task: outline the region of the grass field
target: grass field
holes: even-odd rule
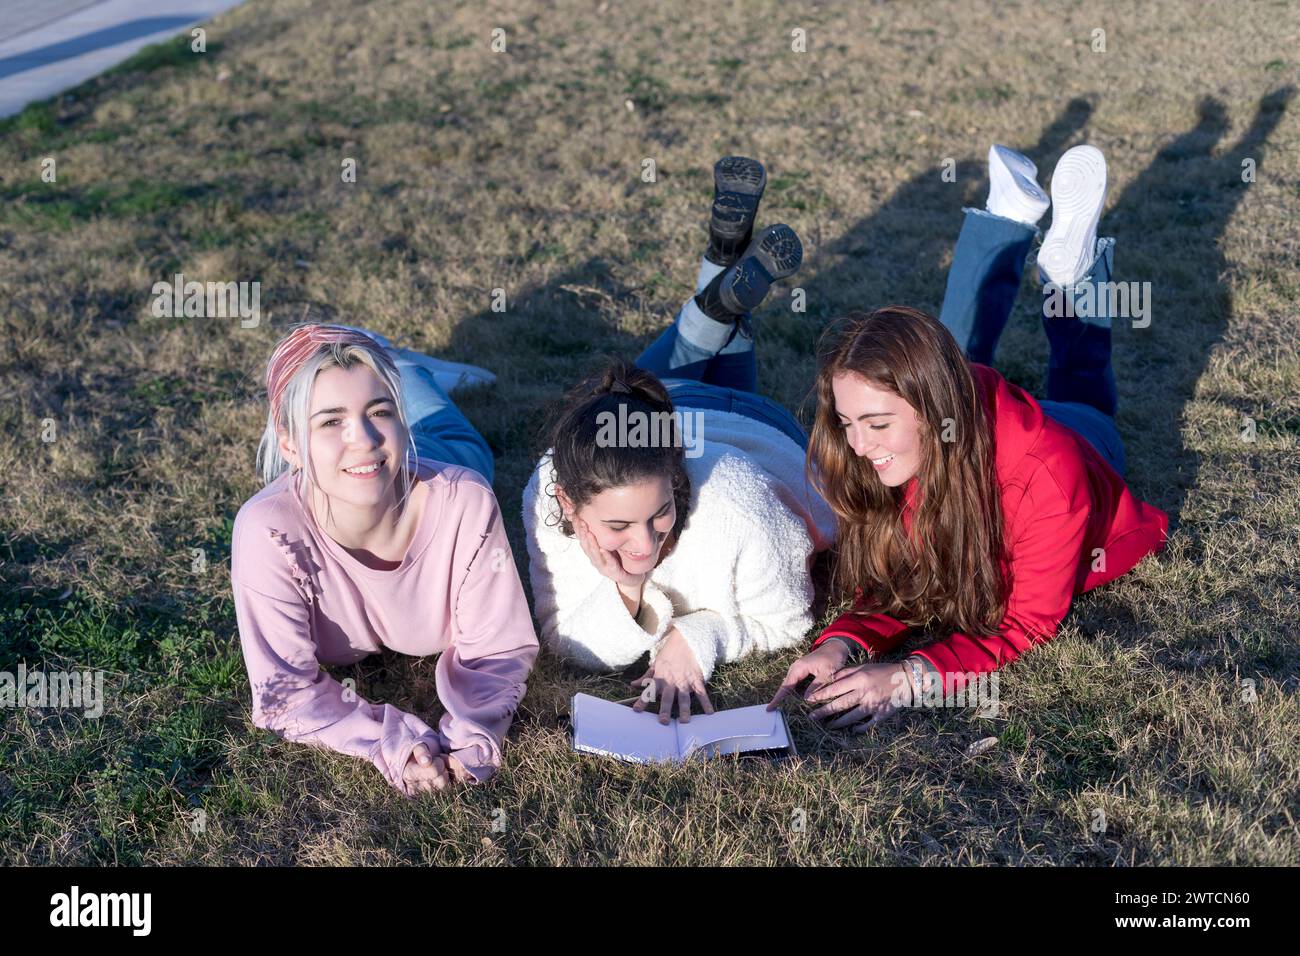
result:
[[[210,24],[206,54],[178,39],[0,125],[0,668],[104,669],[108,702],[100,720],[70,710],[0,709],[0,862],[16,863],[1300,864],[1297,645],[1300,628],[1300,102],[1300,14],[1291,2],[1021,3],[815,3],[594,3],[253,0]],[[1062,150],[1087,140],[1106,152],[1112,181],[1101,232],[1118,237],[1115,278],[1153,283],[1150,326],[1116,328],[1116,361],[1132,488],[1172,516],[1170,548],[1114,584],[1079,598],[1056,639],[1001,673],[999,717],[963,710],[909,714],[863,737],[832,735],[792,717],[803,759],[781,766],[724,760],[674,769],[636,769],[572,755],[562,721],[574,690],[625,697],[628,675],[578,676],[542,653],[494,783],[416,802],[404,800],[367,763],[282,742],[252,726],[227,574],[232,516],[258,486],[252,459],[265,414],[259,380],[272,344],[290,323],[313,317],[369,326],[409,346],[493,368],[500,380],[459,402],[497,453],[496,489],[526,581],[520,502],[546,405],[606,354],[633,355],[665,325],[690,288],[704,243],[713,159],[731,151],[762,158],[771,176],[761,221],[791,223],[805,239],[805,314],[779,289],[758,316],[761,389],[794,408],[806,397],[818,331],[842,311],[899,302],[937,311],[963,204],[984,204],[984,156],[991,141],[1029,152],[1047,180]],[[178,272],[201,281],[260,280],[264,320],[153,318],[150,287]],[[365,697],[436,715],[432,661],[381,655],[348,669]],[[1041,395],[1046,344],[1025,288],[997,359],[1007,377]],[[795,655],[722,667],[710,691],[720,707],[765,701]],[[343,158],[357,159],[357,183],[340,181]],[[492,289],[506,289],[507,312],[491,311]],[[44,158],[56,159],[57,182],[41,181]],[[506,52],[490,50],[494,27],[506,30]],[[791,51],[793,29],[806,30],[807,52]]]

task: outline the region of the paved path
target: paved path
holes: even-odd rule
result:
[[[0,117],[16,114],[28,103],[47,98],[75,86],[117,64],[148,44],[160,42],[239,4],[243,0],[0,0]]]

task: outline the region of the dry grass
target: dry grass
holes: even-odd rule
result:
[[[1298,864],[1297,582],[1300,578],[1300,353],[1294,307],[1300,288],[1300,108],[1287,91],[1300,81],[1300,18],[1289,2],[1016,5],[819,3],[800,13],[785,3],[526,4],[253,0],[210,26],[208,54],[166,47],[0,126],[0,581],[1,665],[104,667],[111,698],[101,721],[55,711],[0,710],[0,843],[4,862],[857,863]],[[1057,639],[1003,673],[1001,717],[917,713],[865,738],[828,737],[804,719],[793,721],[805,758],[787,767],[728,762],[646,771],[581,759],[568,751],[561,718],[575,688],[622,696],[619,680],[576,676],[543,655],[493,785],[408,804],[361,762],[285,744],[251,727],[227,578],[230,519],[253,490],[260,368],[285,325],[311,314],[364,324],[415,347],[494,368],[500,383],[461,402],[498,454],[497,490],[520,558],[519,494],[531,467],[542,407],[605,353],[633,354],[665,325],[693,279],[704,236],[711,160],[729,151],[762,157],[771,173],[763,220],[790,222],[806,240],[806,316],[776,295],[760,315],[760,387],[792,407],[805,398],[817,332],[834,313],[897,301],[937,310],[963,203],[983,203],[983,155],[992,140],[1030,151],[1047,176],[1061,150],[1086,139],[1106,151],[1112,183],[1103,230],[1118,237],[1117,277],[1154,283],[1151,327],[1117,329],[1116,356],[1132,486],[1175,518],[1169,551],[1079,602]],[[189,279],[260,280],[269,321],[251,331],[232,320],[151,318],[150,285],[179,271]],[[432,662],[382,656],[351,670],[365,694],[425,712],[434,707]],[[1039,389],[1045,348],[1026,289],[998,357],[1009,378]],[[732,706],[766,698],[794,654],[723,668],[713,699]],[[340,161],[358,158],[359,183],[340,183]],[[972,759],[965,747],[992,734],[1000,745]],[[508,53],[488,50],[494,26],[508,30]],[[808,31],[808,53],[789,52],[792,28]],[[57,158],[58,183],[39,180],[45,156]],[[489,311],[494,287],[508,290],[509,311]],[[1257,442],[1240,440],[1243,415],[1257,421]],[[645,157],[657,161],[658,183],[640,181]],[[191,548],[205,550],[207,573],[191,572]],[[1093,28],[1106,29],[1107,53],[1091,51]],[[957,183],[941,180],[943,159],[957,161]],[[187,826],[195,809],[206,811],[206,834]],[[1256,182],[1242,184],[1244,158],[1256,161]],[[1244,702],[1240,679],[1255,680],[1257,700]]]

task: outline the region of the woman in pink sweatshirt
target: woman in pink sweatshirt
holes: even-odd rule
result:
[[[295,740],[370,759],[391,785],[408,795],[444,789],[454,781],[483,782],[500,766],[502,744],[539,647],[491,484],[492,453],[433,378],[439,363],[415,352],[386,348],[377,337],[345,326],[304,325],[279,342],[267,367],[268,419],[258,456],[265,487],[242,506],[235,521],[232,548],[232,586],[243,653],[250,678],[254,724]],[[435,730],[419,717],[389,704],[372,704],[319,666],[352,663],[384,647],[412,655],[438,654],[435,688],[445,711]]]

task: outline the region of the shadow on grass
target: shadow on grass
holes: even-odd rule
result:
[[[1221,250],[1221,238],[1239,203],[1248,195],[1248,184],[1243,181],[1243,160],[1254,160],[1257,176],[1268,154],[1268,141],[1296,92],[1288,86],[1262,96],[1249,126],[1237,142],[1224,149],[1219,146],[1229,124],[1226,106],[1211,96],[1200,100],[1198,122],[1159,151],[1148,168],[1124,189],[1104,225],[1105,233],[1117,236],[1117,278],[1152,282],[1156,331],[1149,346],[1133,335],[1133,346],[1143,349],[1143,381],[1120,382],[1121,395],[1141,389],[1164,396],[1164,400],[1146,403],[1145,432],[1162,440],[1159,475],[1174,482],[1154,501],[1171,515],[1171,532],[1179,524],[1188,493],[1198,483],[1202,457],[1179,440],[1184,415],[1215,346],[1223,338],[1233,307],[1228,264]],[[1179,300],[1181,291],[1198,282],[1208,286],[1208,294],[1197,294],[1172,314],[1159,304]]]
[[[800,285],[806,290],[810,316],[828,320],[852,310],[870,310],[899,300],[918,307],[927,306],[937,315],[946,280],[944,264],[954,245],[961,225],[963,200],[971,201],[987,186],[984,162],[967,160],[956,163],[955,182],[944,181],[942,165],[929,168],[901,186],[869,216],[863,217],[844,234],[818,250],[814,274],[801,276]],[[1095,110],[1089,99],[1076,98],[1042,131],[1036,144],[1023,147],[1013,145],[1034,160],[1042,172],[1050,170],[1065,150],[1074,144]],[[805,348],[811,355],[819,329],[808,325]]]

